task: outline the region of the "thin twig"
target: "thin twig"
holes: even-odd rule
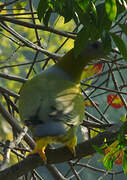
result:
[[[3,16],[0,15],[0,20],[1,22],[5,21],[13,23],[19,25],[34,29],[36,28],[36,29],[50,32],[56,34],[66,37],[74,39],[76,38],[76,35],[72,35],[70,32],[70,34],[67,32],[54,29],[51,27],[44,26],[42,25],[37,25],[39,24],[36,25],[29,22],[21,21],[18,20],[13,18],[10,18]]]

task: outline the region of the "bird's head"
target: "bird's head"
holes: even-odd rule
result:
[[[79,56],[79,57],[83,59],[84,58],[88,60],[88,61],[91,60],[89,61],[94,60],[96,60],[100,58],[103,59],[101,58],[106,58],[107,56],[107,54],[103,46],[102,42],[98,41],[97,41],[93,43],[92,44],[89,40],[88,42],[81,52]]]

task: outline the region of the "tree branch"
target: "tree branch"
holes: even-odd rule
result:
[[[16,81],[23,83],[26,82],[27,79],[22,78],[18,76],[11,75],[0,72],[0,78],[3,78]]]
[[[79,144],[78,145],[76,148],[76,157],[73,157],[73,156],[67,147],[63,147],[56,149],[48,149],[46,150],[47,162],[49,164],[61,163],[66,162],[70,160],[74,160],[74,159],[83,157],[94,154],[95,152],[95,148],[94,150],[93,145],[100,146],[104,144],[104,140],[105,138],[110,139],[117,136],[118,130],[116,131],[106,131],[89,140]],[[38,154],[34,154],[27,157],[27,158],[12,166],[0,172],[0,180],[7,179],[5,180],[10,180],[10,176],[12,180],[16,180],[16,178],[17,178],[40,166],[44,165],[43,161],[42,160]]]
[[[35,24],[29,23],[31,22],[26,22],[22,21],[12,18],[11,18],[5,16],[1,16],[0,14],[0,21],[3,21],[1,22],[5,21],[13,23],[18,25],[25,26],[26,27],[35,29],[35,28],[39,30],[47,31],[53,33],[66,37],[74,39],[76,38],[76,35],[73,35],[67,32],[54,29],[54,28],[41,25]]]
[[[15,3],[15,2],[19,0],[14,0],[10,2],[5,2],[4,4],[0,5],[0,9],[2,9],[6,6],[8,6]]]
[[[6,112],[6,110],[2,104],[1,103],[0,101],[0,113],[11,126],[12,127],[19,133],[24,132],[23,128],[21,128],[21,127],[16,120],[16,118],[15,120],[7,110]],[[24,138],[31,148],[34,148],[34,144],[35,146],[34,142],[30,136],[26,133],[24,136]]]
[[[55,53],[52,53],[44,49],[43,49],[30,41],[22,36],[13,29],[5,24],[3,21],[1,24],[0,22],[0,26],[15,37],[16,38],[22,42],[22,43],[28,47],[41,52],[50,57],[51,58],[59,60],[62,56],[63,55],[59,55]]]
[[[14,92],[0,86],[0,92],[3,93],[8,94],[10,96],[17,98],[19,97],[19,95],[15,93]]]

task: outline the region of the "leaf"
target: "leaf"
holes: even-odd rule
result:
[[[126,35],[127,37],[127,25],[123,24],[119,24],[119,25],[122,30]]]
[[[94,20],[92,20],[92,22],[87,26],[90,36],[92,42],[94,42],[99,39],[101,35],[96,24]]]
[[[76,58],[80,53],[86,44],[88,40],[89,36],[89,30],[88,32],[86,27],[83,27],[80,32],[79,32],[77,37],[76,38],[75,42],[74,43],[74,54]]]
[[[123,57],[123,59],[127,61],[127,48],[123,40],[118,36],[112,33],[110,33],[113,39],[113,40],[118,48],[120,52]]]
[[[124,114],[124,116],[120,117],[120,120],[124,122],[127,120],[127,114]]]
[[[84,13],[86,12],[90,4],[90,1],[88,0],[78,0],[78,4],[80,8],[81,8]]]
[[[96,7],[94,3],[91,1],[91,7],[92,11],[96,16],[97,14]]]
[[[48,8],[48,1],[46,0],[40,0],[40,2],[39,2],[37,10],[38,18],[40,21],[41,23],[42,18],[43,18],[47,8]]]
[[[127,141],[126,137],[127,131],[127,121],[125,121],[120,128],[117,138],[119,141],[121,148],[125,148],[127,145]]]
[[[94,107],[94,106],[91,102],[90,100],[85,100],[85,107]],[[99,106],[99,103],[97,102],[93,102],[97,105],[95,106]]]
[[[112,22],[108,17],[105,9],[105,5],[106,4],[102,3],[96,6],[98,7],[96,7],[97,13],[97,26],[101,34],[103,31],[104,31],[108,32],[109,31],[112,24]]]
[[[74,1],[70,0],[69,1],[67,0],[64,8],[64,5],[61,11],[62,12],[62,16],[64,16],[64,23],[66,23],[70,21],[73,17],[74,13],[74,7],[73,9],[74,4]]]
[[[99,71],[100,73],[103,67],[103,64],[98,63],[100,64],[88,65],[90,66],[85,66],[84,71],[82,73],[81,80],[86,79],[90,77],[99,73]],[[85,81],[85,83],[90,84],[91,84],[93,80],[91,79],[87,80],[89,81]],[[85,102],[86,106],[92,106],[91,103],[90,103],[86,101]],[[85,89],[88,87],[86,85],[85,87],[82,83],[82,88]],[[100,105],[98,103],[94,103],[98,106]]]
[[[101,72],[102,68],[103,68],[103,64],[101,63],[97,63],[97,64],[86,66],[84,69],[85,74],[84,78],[87,78],[94,75],[99,74],[97,73]]]
[[[127,176],[127,153],[125,151],[123,154],[123,169],[126,176]]]
[[[18,9],[24,8],[27,4],[27,2],[19,2],[19,1],[15,3],[15,7]]]
[[[102,34],[102,41],[104,49],[107,54],[109,54],[109,52],[111,52],[112,47],[110,34],[108,32],[104,31]]]
[[[112,170],[113,166],[114,158],[113,158],[111,153],[109,153],[105,155],[103,161],[104,167],[108,170]]]
[[[112,107],[116,109],[123,107],[124,105],[121,99],[118,95],[114,94],[109,94],[107,97],[107,103]]]
[[[122,164],[123,160],[123,152],[124,154],[123,150],[118,150],[120,151],[117,151],[116,155],[117,157],[115,161],[113,162],[117,165],[118,165]]]
[[[98,132],[100,132],[100,129],[98,128],[93,128],[95,129],[91,129],[90,134],[91,139],[92,138],[98,135]],[[100,148],[104,149],[103,148],[103,144],[101,147],[97,147]],[[96,147],[95,148],[95,150],[97,150]],[[97,145],[92,145],[95,146],[96,146]],[[94,148],[94,147],[93,146],[93,148]],[[99,151],[97,151],[97,152],[98,152]],[[104,154],[104,153],[103,152],[103,154]]]
[[[115,140],[111,145],[107,147],[104,151],[105,156],[103,161],[104,165],[106,168],[107,169],[109,170],[112,169],[113,163],[112,165],[113,161],[116,165],[118,165],[122,164],[123,158],[123,151],[120,147],[119,142],[118,140]]]
[[[94,75],[100,73],[103,67],[103,64],[99,63],[100,64],[94,64],[92,70]]]
[[[101,147],[95,146],[97,145],[92,145],[92,146],[96,151],[96,152],[104,155],[104,152]]]
[[[105,0],[105,6],[106,12],[108,16],[108,18],[112,21],[114,21],[116,17],[117,13],[117,9],[116,0]]]
[[[43,21],[46,27],[47,25],[48,27],[48,23],[52,12],[52,10],[53,9],[49,8],[44,15]]]
[[[117,7],[117,14],[119,15],[125,11],[123,10],[127,10],[127,2],[124,1],[126,0],[118,0],[120,1],[116,1]]]

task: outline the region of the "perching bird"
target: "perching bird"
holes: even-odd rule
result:
[[[101,43],[97,41],[96,43],[88,43],[77,58],[74,55],[74,49],[71,50],[65,55],[55,64],[26,82],[23,86],[21,90],[19,101],[19,113],[22,120],[26,122],[26,125],[31,126],[32,128],[33,137],[36,138],[36,144],[35,148],[31,153],[39,153],[42,158],[45,162],[47,158],[45,154],[45,150],[48,144],[57,143],[63,144],[69,148],[75,156],[75,147],[77,144],[77,140],[76,131],[78,126],[83,122],[84,114],[84,102],[82,94],[81,95],[80,84],[81,76],[85,65],[87,65],[90,61],[95,60],[106,57],[103,47]]]

